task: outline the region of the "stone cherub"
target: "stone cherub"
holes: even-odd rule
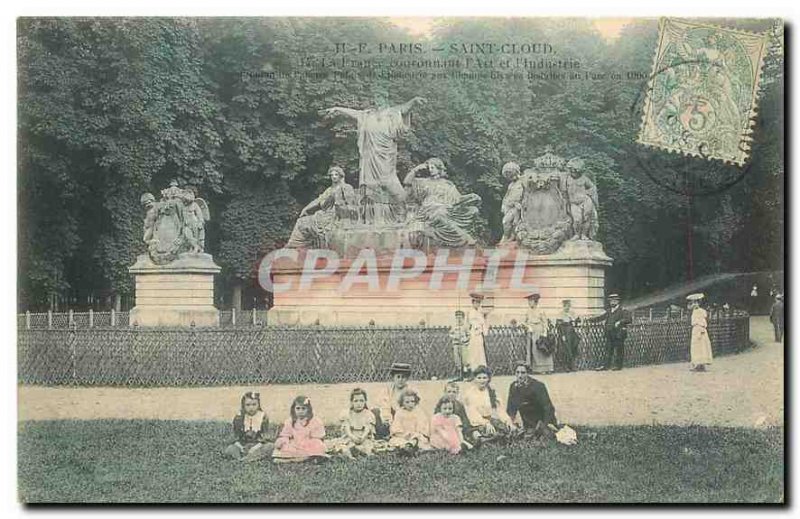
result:
[[[502,202],[501,209],[503,216],[502,222],[503,230],[503,235],[500,244],[506,243],[515,239],[514,235],[516,228],[520,221],[524,187],[520,177],[521,172],[519,163],[511,161],[503,165],[502,170],[502,176],[510,182]]]
[[[585,164],[582,158],[574,158],[567,162],[566,168],[569,174],[565,178],[565,191],[573,224],[574,235],[571,239],[582,240],[595,240],[598,228],[598,197],[596,185],[583,173]]]

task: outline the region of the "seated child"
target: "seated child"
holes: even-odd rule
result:
[[[477,367],[474,372],[474,381],[464,390],[463,402],[470,425],[468,440],[478,444],[509,438],[514,431],[513,425],[503,408],[495,389],[491,385],[491,372],[488,367],[482,365]]]
[[[356,455],[372,455],[374,446],[375,416],[367,407],[367,394],[363,389],[355,388],[350,392],[350,408],[343,416],[341,421],[342,431],[342,436],[330,442],[332,451],[342,454],[346,457],[352,458]]]
[[[240,413],[233,420],[233,430],[236,441],[224,449],[225,455],[234,459],[245,461],[253,461],[267,457],[272,453],[273,445],[270,440],[268,429],[269,423],[266,415],[261,408],[260,399],[260,394],[255,392],[247,392],[242,396],[240,404]]]
[[[445,387],[445,395],[450,397],[453,402],[454,408],[453,414],[454,414],[460,418],[462,425],[462,431],[466,437],[468,435],[469,423],[465,408],[460,398],[460,389],[458,383],[454,381],[449,381]]]
[[[416,391],[411,389],[405,389],[398,398],[399,407],[396,411],[390,429],[391,436],[389,440],[389,446],[408,453],[418,450],[430,450],[429,437],[429,421],[426,415],[418,406],[420,399]]]
[[[298,396],[294,400],[290,409],[290,417],[284,423],[276,441],[273,456],[274,462],[304,461],[311,458],[326,458],[324,441],[325,431],[323,423],[313,415],[313,410],[310,400],[304,396]]]
[[[412,388],[407,384],[411,373],[411,365],[404,363],[400,363],[394,362],[390,368],[390,374],[392,378],[392,382],[382,389],[378,397],[378,406],[373,410],[376,420],[376,438],[384,440],[389,438],[390,434],[390,427],[396,411],[400,394],[405,390]]]
[[[461,419],[454,414],[455,402],[451,397],[446,395],[441,398],[437,404],[434,415],[431,420],[430,435],[430,443],[432,448],[446,450],[452,454],[457,454],[461,452],[462,448],[471,449],[472,445],[465,441],[463,436]]]

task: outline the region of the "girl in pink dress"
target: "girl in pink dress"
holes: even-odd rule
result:
[[[313,415],[313,410],[310,400],[304,396],[298,396],[294,400],[290,409],[291,418],[287,419],[284,423],[275,444],[273,456],[275,462],[295,462],[304,461],[311,458],[326,458],[324,441],[325,431],[323,423]]]
[[[389,446],[407,454],[412,454],[418,451],[430,450],[429,437],[429,420],[425,413],[418,406],[420,398],[417,392],[412,389],[405,389],[398,398],[399,407],[396,412],[390,428],[391,436],[389,440]]]
[[[463,447],[468,449],[473,446],[464,440],[462,430],[462,422],[458,415],[454,414],[455,408],[455,401],[448,395],[441,398],[437,404],[434,414],[431,421],[430,434],[430,445],[435,449],[446,450],[452,454],[456,454],[460,453]]]

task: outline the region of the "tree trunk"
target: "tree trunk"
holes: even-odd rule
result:
[[[235,280],[232,291],[232,307],[238,311],[242,310],[242,285],[240,280]]]

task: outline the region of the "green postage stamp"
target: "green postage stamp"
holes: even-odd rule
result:
[[[659,39],[644,107],[644,111],[638,143],[670,151],[743,165],[748,158],[761,72],[767,39],[766,35],[724,28],[704,23],[667,18],[660,21]]]

